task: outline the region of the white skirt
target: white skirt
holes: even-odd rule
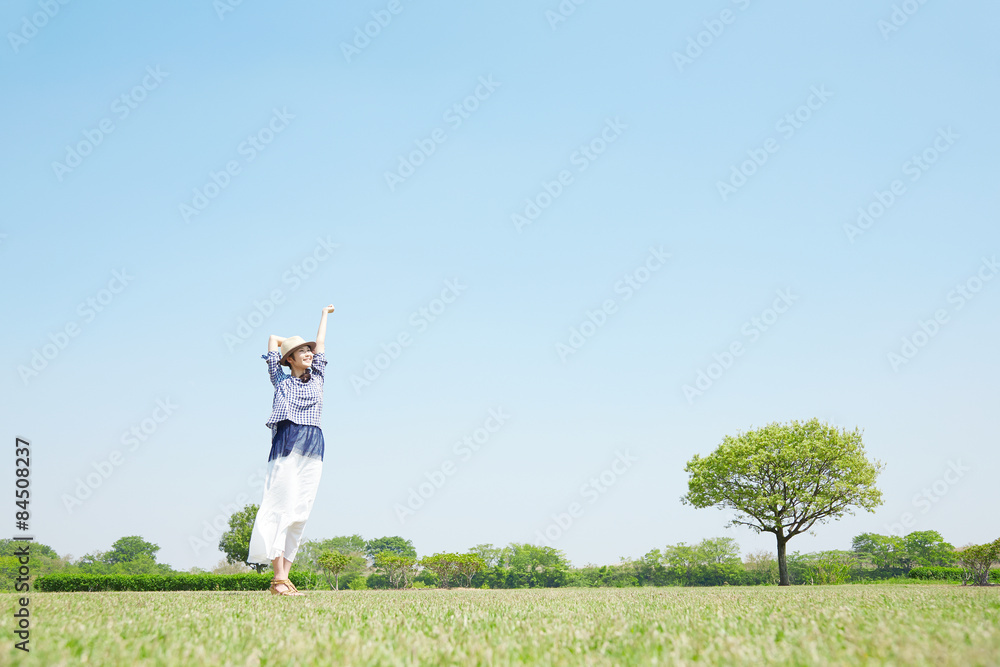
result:
[[[301,540],[304,528],[315,500],[321,475],[325,447],[322,432],[318,426],[298,425],[286,419],[272,427],[272,443],[262,500],[253,525],[247,562],[269,564],[279,555],[293,562]]]

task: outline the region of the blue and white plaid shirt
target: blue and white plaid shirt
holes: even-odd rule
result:
[[[286,418],[297,424],[320,426],[322,411],[324,379],[324,372],[327,361],[324,353],[314,353],[310,371],[310,380],[305,383],[282,370],[280,363],[280,351],[270,351],[261,357],[266,360],[271,380],[275,390],[271,415],[266,425],[274,431],[275,425]]]

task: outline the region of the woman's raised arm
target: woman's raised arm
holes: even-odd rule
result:
[[[286,337],[282,337],[275,335],[270,335],[268,345],[268,351],[280,351],[280,347]]]
[[[329,305],[322,309],[321,319],[315,341],[316,344],[314,352],[316,354],[325,352],[325,340],[327,320],[327,316],[334,311],[334,305]]]

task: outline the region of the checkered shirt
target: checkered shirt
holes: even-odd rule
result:
[[[280,363],[280,351],[270,351],[261,357],[266,360],[271,381],[275,389],[271,416],[266,424],[274,432],[275,424],[286,419],[298,424],[320,426],[323,399],[324,373],[327,361],[325,353],[314,353],[310,372],[310,380],[305,383],[283,371]]]

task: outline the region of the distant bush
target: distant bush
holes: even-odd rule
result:
[[[310,571],[293,569],[289,573],[289,579],[299,588],[310,590],[324,590],[329,588],[329,584],[322,574]],[[268,577],[268,584],[273,576],[273,572],[269,572],[263,575]]]
[[[962,582],[965,577],[963,577],[964,569],[961,567],[917,567],[910,570],[908,576],[913,579],[930,580],[936,580]],[[989,581],[992,583],[1000,583],[1000,570],[994,569],[989,572]]]
[[[600,567],[591,565],[582,568],[569,570],[565,586],[582,587],[628,587],[640,585],[633,568],[625,566],[606,565]]]
[[[351,572],[341,576],[339,584],[341,590],[346,589],[359,590],[363,584],[366,589],[367,584],[365,575],[357,572]],[[362,582],[359,584],[356,582]]]
[[[865,568],[861,567],[852,569],[848,578],[848,582],[853,583],[863,583],[885,581],[897,579],[901,580],[905,580],[908,570],[901,568]]]
[[[439,576],[433,571],[425,567],[414,579],[412,587],[416,588],[417,583],[423,584],[420,587],[426,588],[439,587],[440,583]]]
[[[963,569],[960,567],[917,567],[910,570],[908,577],[914,579],[933,580],[962,581],[962,575]]]
[[[673,586],[752,586],[776,583],[769,572],[765,571],[745,569],[741,563],[717,563],[693,565],[689,567],[674,566],[666,567],[658,564],[654,566],[642,562],[603,566],[591,566],[570,570],[565,586],[594,587]]]

